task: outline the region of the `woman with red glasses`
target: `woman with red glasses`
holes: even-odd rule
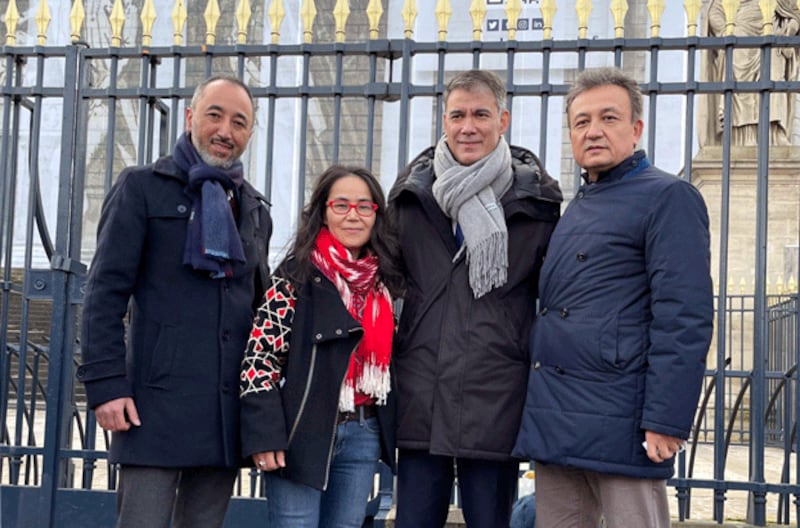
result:
[[[377,179],[364,168],[335,166],[322,173],[304,210],[292,248],[275,273],[255,319],[242,364],[240,384],[243,453],[265,472],[270,525],[283,528],[362,527],[379,457],[394,470],[394,398],[390,368],[394,321],[392,298],[399,295],[403,286],[397,240],[385,212],[385,199]]]

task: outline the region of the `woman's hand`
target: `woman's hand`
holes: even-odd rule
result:
[[[270,451],[258,453],[251,455],[255,464],[260,470],[269,471],[273,471],[280,468],[285,467],[285,454],[283,450],[276,451]]]

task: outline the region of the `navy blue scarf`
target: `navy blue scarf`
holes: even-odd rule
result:
[[[211,166],[204,162],[191,142],[188,135],[184,132],[178,140],[173,151],[173,158],[179,168],[186,172],[189,178],[187,190],[193,201],[186,238],[183,263],[191,266],[196,270],[207,271],[213,279],[232,276],[232,261],[246,262],[238,230],[228,198],[228,192],[233,192],[238,201],[238,189],[243,181],[243,170],[241,162],[237,161],[228,169]]]

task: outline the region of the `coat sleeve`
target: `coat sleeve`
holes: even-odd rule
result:
[[[652,321],[649,328],[648,366],[642,422],[642,429],[682,438],[688,438],[701,389],[707,355],[713,330],[713,295],[710,274],[709,222],[705,205],[698,191],[686,181],[677,180],[661,194],[659,201],[649,217],[646,233],[645,254],[651,297]]]
[[[263,303],[258,309],[242,360],[240,379],[242,454],[248,456],[260,452],[286,449],[288,445],[288,432],[284,415],[280,389],[284,369],[287,363],[296,296],[294,288],[288,280],[274,274],[264,296]]]
[[[146,238],[147,220],[146,201],[143,195],[141,181],[134,177],[134,171],[126,170],[121,175],[104,202],[98,228],[97,247],[89,273],[83,307],[81,345],[82,364],[77,371],[77,378],[85,384],[89,408],[94,408],[103,403],[121,397],[129,397],[133,395],[131,383],[126,374],[125,317],[130,299],[136,285],[142,253]]]

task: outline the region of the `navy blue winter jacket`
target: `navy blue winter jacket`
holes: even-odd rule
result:
[[[522,422],[514,453],[524,458],[607,473],[648,478],[670,478],[674,459],[658,464],[650,462],[642,445],[645,429],[685,439],[689,434],[701,387],[712,330],[713,303],[710,267],[708,219],[705,205],[698,191],[690,184],[651,166],[641,150],[601,177],[597,183],[582,186],[560,220],[551,239],[540,280],[540,308],[530,336],[531,366]]]

